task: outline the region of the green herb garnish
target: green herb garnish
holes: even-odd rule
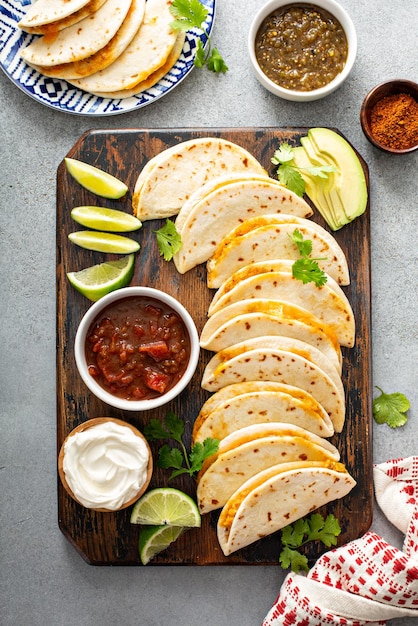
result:
[[[205,35],[207,39],[207,50],[205,51],[202,41],[199,38],[197,42],[196,56],[194,62],[195,67],[202,67],[206,65],[209,70],[218,73],[226,73],[228,68],[224,60],[216,47],[212,47],[212,43],[209,34],[203,26],[208,14],[208,9],[198,0],[173,0],[170,10],[175,19],[171,24],[173,29],[185,32],[193,28],[201,30]]]
[[[408,399],[404,394],[398,392],[387,394],[377,386],[376,387],[382,394],[373,400],[373,417],[378,424],[386,423],[392,428],[400,427],[406,424],[408,417],[406,414],[410,407],[410,403]]]
[[[341,529],[338,521],[334,515],[330,514],[324,519],[319,513],[312,513],[309,518],[303,518],[283,528],[281,532],[282,550],[279,557],[280,564],[283,569],[291,568],[296,573],[302,570],[309,571],[309,567],[307,557],[299,552],[298,549],[311,541],[319,540],[327,547],[335,546],[337,542],[337,537],[341,534]]]
[[[193,478],[202,467],[204,460],[217,452],[219,445],[219,440],[208,438],[202,443],[198,442],[194,444],[189,454],[183,442],[184,428],[184,421],[170,410],[167,414],[163,423],[157,419],[153,418],[144,430],[144,434],[149,441],[154,441],[162,439],[171,439],[178,443],[180,447],[171,447],[166,444],[161,447],[159,451],[158,466],[164,469],[172,468],[173,470],[168,480],[170,480],[182,474],[187,474]]]
[[[158,230],[154,231],[156,235],[160,255],[163,256],[166,261],[170,261],[173,257],[181,248],[182,244],[181,237],[176,228],[174,222],[166,218],[166,224]]]
[[[305,182],[300,171],[303,170],[313,176],[326,179],[328,173],[338,171],[333,165],[314,166],[305,168],[298,167],[294,162],[293,148],[285,141],[275,152],[271,160],[273,164],[278,166],[277,171],[277,175],[280,182],[293,192],[302,197],[305,192]]]
[[[327,274],[322,270],[318,264],[317,260],[324,260],[324,258],[314,258],[310,257],[312,250],[312,241],[304,239],[302,234],[299,230],[295,229],[290,237],[295,244],[296,244],[301,255],[301,258],[295,261],[292,266],[292,274],[296,279],[300,280],[305,284],[310,282],[314,282],[316,286],[321,287],[327,282]]]

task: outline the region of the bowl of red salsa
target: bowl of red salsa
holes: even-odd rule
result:
[[[112,292],[92,305],[81,320],[75,339],[75,357],[79,374],[90,391],[100,399],[110,405],[123,410],[139,411],[152,409],[167,403],[182,392],[190,381],[196,369],[199,356],[199,338],[193,319],[183,305],[169,294],[153,288],[139,286],[125,288]]]

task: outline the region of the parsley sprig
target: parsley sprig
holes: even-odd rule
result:
[[[314,258],[310,257],[312,250],[312,241],[308,239],[304,239],[302,233],[296,228],[291,235],[289,235],[293,242],[297,245],[301,258],[296,260],[292,266],[292,275],[297,279],[301,280],[305,284],[310,282],[314,282],[316,286],[321,287],[327,282],[327,275],[320,267],[317,261],[326,259],[324,257],[320,258]]]
[[[178,232],[173,222],[167,218],[164,226],[154,232],[156,235],[158,246],[160,253],[166,261],[170,261],[177,252],[181,249],[182,245],[181,235]]]
[[[303,196],[305,192],[305,182],[301,173],[301,169],[307,172],[312,176],[327,179],[328,173],[337,171],[335,167],[331,165],[315,166],[304,168],[297,167],[294,161],[293,148],[286,142],[280,145],[279,149],[275,151],[271,161],[273,164],[278,166],[277,171],[277,175],[280,182],[299,196]]]
[[[192,477],[196,475],[202,467],[204,460],[217,452],[219,445],[219,440],[208,438],[202,443],[196,442],[192,447],[189,454],[183,441],[184,431],[185,428],[183,420],[170,410],[166,415],[164,423],[154,417],[144,429],[145,437],[150,441],[154,441],[162,439],[168,439],[173,440],[179,444],[180,448],[174,447],[164,444],[159,450],[158,466],[164,469],[173,469],[169,479],[170,480],[182,474],[187,474]]]
[[[207,39],[207,50],[205,51],[202,41],[199,38],[197,42],[196,56],[194,62],[195,67],[203,67],[206,65],[209,70],[218,73],[225,73],[229,70],[223,58],[216,47],[213,47],[210,36],[204,27],[204,23],[208,15],[208,11],[204,5],[198,0],[174,0],[169,10],[175,19],[171,24],[173,29],[185,32],[193,28],[201,30],[205,35]]]
[[[305,555],[300,553],[297,549],[312,541],[320,540],[327,547],[335,546],[337,542],[337,537],[341,534],[341,529],[338,520],[333,514],[329,514],[325,519],[318,513],[312,513],[309,518],[302,518],[282,529],[281,534],[282,550],[279,557],[280,564],[283,569],[291,568],[296,573],[302,570],[309,571],[308,559]]]
[[[399,427],[405,425],[408,419],[407,412],[410,407],[410,403],[408,399],[404,394],[398,392],[387,394],[377,386],[375,387],[381,392],[379,396],[373,400],[373,417],[378,424],[382,424],[385,423],[392,428]]]

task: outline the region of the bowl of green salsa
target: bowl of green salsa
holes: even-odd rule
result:
[[[262,85],[274,94],[284,99],[295,101],[310,101],[319,99],[328,95],[337,89],[345,80],[353,67],[357,51],[357,37],[353,22],[344,9],[334,0],[317,0],[313,3],[290,3],[285,0],[271,0],[261,8],[252,21],[248,38],[248,48],[250,60],[256,76]]]

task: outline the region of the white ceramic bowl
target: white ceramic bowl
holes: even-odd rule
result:
[[[296,4],[294,5],[302,4],[297,2],[293,3],[288,0],[271,0],[263,5],[252,21],[248,38],[248,51],[252,66],[256,76],[261,84],[272,93],[284,99],[294,101],[304,102],[316,100],[324,97],[332,93],[345,81],[351,70],[355,61],[357,50],[357,37],[354,25],[351,19],[345,10],[334,0],[312,0],[312,4],[327,11],[331,14],[339,21],[345,32],[348,45],[348,54],[346,62],[342,72],[338,75],[329,83],[321,88],[310,91],[296,91],[283,88],[268,78],[261,69],[257,61],[255,53],[255,41],[257,33],[264,19],[274,11],[287,5]]]
[[[182,392],[190,381],[197,367],[200,350],[198,333],[192,317],[181,303],[168,294],[154,288],[139,286],[133,286],[117,290],[105,296],[91,306],[82,318],[76,334],[75,343],[75,359],[79,374],[90,391],[101,400],[111,406],[128,411],[141,411],[153,409],[168,403]],[[190,338],[190,358],[184,374],[176,384],[166,392],[155,398],[139,400],[128,400],[117,397],[102,387],[89,373],[85,353],[85,344],[87,335],[92,324],[102,310],[115,301],[132,296],[144,296],[158,300],[172,308],[180,317],[184,323]]]

